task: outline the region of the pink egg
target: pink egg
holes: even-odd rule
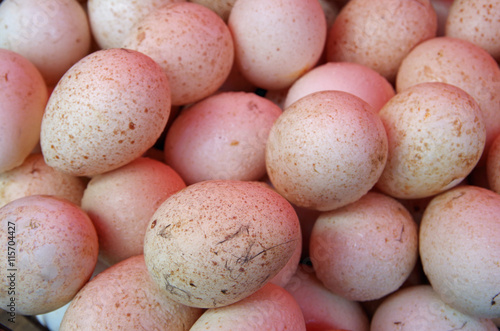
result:
[[[359,97],[371,105],[376,113],[395,93],[394,88],[385,78],[371,68],[359,64],[346,62],[330,62],[316,67],[297,80],[289,89],[284,104],[285,108],[302,97],[317,91],[330,90],[337,90],[351,93]]]
[[[265,174],[265,147],[269,132],[276,119],[282,114],[281,109],[270,101],[253,93],[237,92],[225,92],[207,98],[182,111],[172,124],[166,136],[165,145],[165,162],[178,172],[188,185],[193,183],[211,179],[260,180]]]
[[[0,96],[0,173],[14,168],[22,164],[25,159],[39,142],[41,122],[48,97],[47,87],[39,71],[28,59],[17,53],[4,49],[0,49],[0,88],[2,92]]]
[[[288,87],[298,78],[313,67],[321,56],[326,38],[326,18],[320,3],[316,0],[239,0],[235,4],[230,14],[228,24],[234,39],[236,61],[243,75],[251,82],[264,89],[278,90]]]
[[[188,2],[181,2],[162,7],[150,13],[135,26],[123,43],[122,47],[139,51],[151,57],[163,68],[170,82],[172,101],[172,105],[184,105],[198,101],[212,94],[224,83],[230,72],[233,64],[234,52],[233,40],[228,27],[218,15],[204,6]]]

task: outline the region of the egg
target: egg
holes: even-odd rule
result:
[[[45,163],[41,153],[35,153],[28,156],[20,166],[0,174],[0,207],[14,200],[25,196],[34,195],[51,195],[66,199],[79,206],[87,183],[85,179],[62,173],[49,166]]]
[[[395,95],[394,87],[382,76],[371,68],[356,63],[342,62],[329,62],[316,67],[299,78],[289,89],[284,104],[285,108],[289,106],[294,102],[303,97],[314,92],[326,90],[337,90],[351,93],[359,97],[371,105],[376,113],[387,101]]]
[[[0,251],[5,258],[3,267],[0,271],[2,286],[0,290],[0,307],[8,312],[13,305],[15,313],[25,315],[34,315],[46,313],[59,308],[70,302],[91,276],[97,262],[98,246],[97,234],[89,216],[77,206],[67,200],[43,195],[34,195],[17,199],[0,208],[0,223],[2,227],[0,234]]]
[[[490,189],[495,192],[500,194],[500,135],[494,139],[487,156],[486,167],[486,177],[487,183]]]
[[[28,59],[17,53],[4,49],[0,49],[0,88],[2,92],[0,96],[0,173],[10,170],[22,164],[26,158],[39,142],[40,128],[44,111],[48,97],[47,87],[40,72]]]
[[[399,69],[396,82],[396,91],[399,92],[419,83],[430,82],[441,82],[459,87],[474,98],[482,111],[487,135],[484,149],[486,154],[493,140],[500,132],[500,112],[498,111],[500,99],[500,69],[497,63],[490,54],[478,46],[465,40],[449,37],[438,37],[425,41],[417,46],[405,57]],[[480,163],[484,164],[485,159],[483,157]]]
[[[125,38],[126,38],[134,26],[138,23],[151,12],[162,6],[173,3],[180,2],[186,0],[144,0],[140,1],[120,0],[89,0],[87,3],[87,12],[92,34],[100,48],[104,49],[121,47]]]
[[[386,129],[389,143],[389,150],[387,163],[376,185],[379,190],[396,198],[417,199],[431,196],[455,186],[467,177],[477,164],[483,152],[486,136],[486,126],[480,107],[474,98],[461,89],[453,85],[435,82],[418,84],[398,93],[380,110],[379,115]]]
[[[394,82],[399,67],[404,57],[417,45],[421,42],[436,36],[437,28],[437,16],[429,0],[408,1],[404,0],[374,0],[370,1],[358,0],[350,0],[341,10],[329,31],[326,46],[326,59],[330,62],[352,62],[364,65],[376,71],[389,81]]]
[[[320,3],[316,0],[238,0],[234,5],[228,20],[228,25],[233,35],[235,47],[235,58],[241,72],[249,81],[261,88],[273,90],[278,90],[288,87],[298,78],[313,67],[321,56],[326,38],[326,18]]]
[[[230,13],[236,1],[237,0],[188,0],[191,2],[199,4],[204,6],[210,9],[216,13],[226,22],[227,22]]]
[[[5,0],[0,7],[0,48],[5,48],[20,54],[33,63],[41,73],[48,85],[53,86],[71,66],[89,53],[91,44],[91,34],[86,14],[81,4],[74,0],[46,0],[41,2],[36,0],[25,0],[20,2],[13,0]]]
[[[240,301],[224,307],[208,309],[194,324],[189,331],[222,329],[227,330],[282,330],[305,331],[306,329],[304,318],[299,306],[295,300],[286,290],[274,284],[269,283],[255,293]]]
[[[289,261],[301,239],[299,222],[293,207],[277,193],[263,185],[252,182],[224,180],[211,180],[193,184],[169,197],[156,211],[152,217],[145,236],[144,249],[146,264],[152,277],[167,295],[177,302],[190,306],[204,308],[213,308],[229,305],[243,299],[256,292],[274,277]]]
[[[418,256],[418,233],[417,226],[410,214],[399,202],[389,196],[373,192],[369,192],[358,200],[348,205],[338,209],[320,214],[312,230],[310,242],[311,261],[317,277],[330,291],[349,300],[356,301],[366,301],[379,299],[395,291],[406,281],[416,264]]]
[[[336,209],[355,201],[368,192],[376,183],[385,166],[388,151],[387,136],[381,120],[368,103],[349,93],[340,91],[320,91],[308,95],[289,106],[277,120],[271,129],[266,146],[266,167],[269,178],[274,188],[287,199],[296,206],[324,211]]]
[[[280,108],[270,101],[253,93],[241,92],[224,92],[209,97],[183,110],[173,122],[166,135],[164,148],[165,162],[178,172],[188,185],[205,180],[221,179],[232,180],[260,180],[265,174],[265,145],[272,125],[282,112]]]
[[[214,93],[225,81],[231,70],[234,57],[234,51],[233,40],[228,27],[218,15],[204,6],[188,2],[182,2],[164,6],[150,13],[134,26],[124,41],[122,47],[139,51],[151,57],[162,67],[169,79],[173,105],[186,105],[200,100]]]
[[[161,203],[174,193],[182,189],[186,186],[181,177],[171,168],[165,164],[149,158],[140,157],[126,165],[117,169],[95,176],[90,180],[85,190],[81,203],[82,209],[88,213],[96,228],[99,238],[100,259],[107,264],[112,265],[133,256],[142,254],[144,237],[146,229],[151,217]]]
[[[419,248],[423,269],[431,285],[443,302],[464,314],[479,318],[500,318],[500,266],[498,262],[500,258],[500,221],[498,217],[500,210],[500,195],[487,189],[467,185],[458,187],[440,194],[433,198],[424,212],[420,228],[419,241]]]
[[[323,284],[316,277],[312,268],[301,264],[285,288],[295,299],[299,305],[304,316],[307,329],[312,331],[340,329],[346,330],[369,331],[369,320],[360,303],[358,302],[349,300],[335,294],[323,286]]]
[[[444,303],[430,285],[420,285],[403,289],[395,293],[383,301],[375,313],[373,317],[370,330],[375,331],[406,330],[447,330],[496,331],[496,328],[490,319],[481,319],[461,313]]]
[[[145,264],[143,255],[138,255],[129,258],[103,271],[85,285],[78,293],[69,306],[64,315],[59,330],[113,330],[117,328],[129,330],[164,330],[181,331],[188,330],[203,312],[201,309],[189,307],[176,303],[165,296],[152,280],[149,275]]]
[[[446,21],[445,32],[445,36],[467,40],[484,49],[495,59],[498,61],[500,60],[500,0],[484,0],[480,1],[460,0],[455,0],[450,7],[448,16]]]
[[[161,67],[149,57],[137,51],[121,49],[109,49],[94,52],[81,60],[67,71],[52,93],[46,107],[41,126],[40,144],[46,163],[59,171],[77,176],[92,176],[119,168],[140,156],[153,146],[165,127],[170,113],[171,100],[169,82]]]

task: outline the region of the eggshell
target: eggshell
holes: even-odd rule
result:
[[[79,291],[65,313],[60,328],[62,330],[115,330],[119,329],[128,330],[170,330],[174,331],[188,330],[202,313],[202,309],[192,308],[176,303],[165,296],[152,280],[149,275],[145,264],[143,255],[138,255],[127,259],[105,270],[90,281]]]
[[[75,63],[88,54],[91,42],[91,34],[86,14],[81,4],[74,0],[25,0],[21,1],[5,0],[0,7],[0,47],[11,50],[24,56],[38,68],[48,85],[55,85],[65,72]]]
[[[271,129],[266,147],[266,167],[269,178],[275,189],[294,205],[323,211],[335,209],[355,201],[368,192],[377,181],[384,168],[387,156],[387,137],[382,122],[378,116],[366,102],[349,93],[340,91],[321,91],[306,96],[286,108]]]
[[[417,226],[410,214],[401,204],[391,197],[379,193],[369,192],[358,200],[348,205],[333,211],[322,213],[318,218],[313,228],[310,241],[311,260],[318,279],[332,292],[347,299],[355,301],[365,301],[379,299],[397,290],[409,276],[415,266],[418,256],[418,245]]]
[[[79,206],[87,183],[83,178],[77,177],[62,173],[49,166],[44,162],[43,155],[39,153],[35,153],[28,156],[22,165],[11,170],[0,174],[0,207],[14,200],[25,196],[34,195],[51,195],[66,199]]]
[[[0,49],[0,88],[1,92],[0,97],[0,173],[10,170],[22,164],[25,159],[39,142],[40,127],[44,110],[48,97],[47,87],[40,73],[32,63],[20,54],[4,49]]]
[[[486,127],[486,138],[485,151],[488,151],[492,141],[500,132],[500,114],[499,110],[500,96],[500,68],[492,56],[483,49],[467,41],[449,37],[440,37],[428,40],[415,47],[406,57],[401,64],[396,81],[396,91],[399,92],[414,85],[425,82],[442,82],[457,86],[473,97],[480,106]],[[481,163],[485,162],[483,158]]]
[[[226,22],[227,22],[230,13],[236,1],[237,0],[188,0],[191,2],[199,4],[204,6],[210,9],[216,13]]]
[[[130,32],[130,30],[151,12],[165,5],[186,0],[143,0],[139,1],[121,0],[89,0],[87,6],[88,16],[92,34],[100,48],[104,49],[113,48],[118,48],[122,46],[123,42]]]
[[[186,186],[182,179],[173,169],[161,162],[141,157],[118,169],[93,177],[88,184],[82,199],[82,209],[88,213],[96,228],[99,238],[100,259],[106,263],[112,265],[129,257],[142,254],[144,237],[146,229],[151,217],[156,210],[168,197]]]
[[[371,68],[356,63],[340,62],[330,62],[316,67],[298,79],[289,89],[284,104],[285,108],[289,106],[294,102],[303,97],[314,92],[326,90],[337,90],[351,93],[359,97],[371,105],[374,111],[378,112],[387,101],[395,95],[394,87],[382,76]]]
[[[445,31],[445,35],[451,37],[467,40],[484,49],[494,58],[498,61],[500,60],[500,0],[483,0],[479,1],[467,0],[455,0],[452,4],[450,8],[446,23]]]
[[[300,263],[302,252],[302,241],[299,241],[297,244],[292,256],[287,263],[270,281],[272,283],[277,285],[284,288],[294,275],[298,268]]]
[[[46,163],[60,171],[78,176],[91,176],[115,169],[132,161],[152,147],[164,129],[170,113],[170,92],[168,80],[160,66],[147,56],[139,52],[122,49],[110,49],[95,52],[82,59],[65,74],[50,96],[42,122],[40,141],[42,150]]]
[[[282,269],[292,256],[301,239],[298,219],[292,206],[276,192],[262,185],[252,182],[221,180],[193,184],[171,196],[160,206],[152,217],[145,236],[144,253],[148,269],[155,281],[167,295],[177,302],[196,307],[209,308],[225,306],[243,299],[260,289]]]
[[[358,0],[351,0],[342,8],[329,32],[326,47],[327,54],[326,59],[330,62],[352,62],[361,64],[371,68],[391,82],[395,80],[397,72],[402,60],[410,51],[414,47],[423,41],[436,36],[437,26],[437,16],[429,0],[408,1],[404,0],[374,0],[370,1]]]
[[[457,185],[474,169],[483,152],[486,136],[486,127],[479,105],[471,96],[456,86],[435,82],[417,84],[399,93],[380,110],[379,115],[385,126],[389,143],[389,153],[386,166],[376,186],[380,190],[396,198],[414,199],[432,196]]]
[[[463,314],[444,303],[429,285],[421,285],[403,289],[395,293],[382,302],[382,303],[375,313],[371,323],[371,331],[412,330],[441,330],[498,331],[491,320],[477,318]]]
[[[285,288],[295,299],[300,307],[305,319],[307,330],[314,331],[340,329],[348,330],[365,331],[369,331],[369,321],[360,303],[348,300],[331,292],[317,279],[312,268],[301,265],[295,274]]]
[[[460,186],[437,196],[430,202],[423,216],[420,229],[420,254],[424,271],[433,288],[444,302],[464,314],[482,318],[500,318],[500,263],[500,221],[498,216],[500,212],[500,195],[486,189],[472,186]]]
[[[488,186],[495,192],[500,194],[500,135],[493,141],[488,153],[486,164],[486,177]]]
[[[11,302],[15,303],[15,313],[25,315],[33,315],[46,313],[61,307],[69,302],[89,279],[97,262],[98,248],[98,241],[96,231],[89,217],[78,207],[67,200],[48,196],[36,195],[17,199],[0,208],[0,223],[2,227],[0,234],[0,252],[5,258],[0,273],[2,284],[0,291],[0,308],[9,311]]]
[[[196,322],[190,330],[192,331],[203,330],[214,330],[216,329],[249,331],[254,330],[290,330],[297,331],[306,330],[304,319],[300,308],[294,298],[284,289],[274,284],[269,283],[252,295],[240,301],[224,307],[208,309]]]
[[[123,47],[141,52],[151,57],[163,68],[170,82],[173,105],[184,105],[198,101],[214,93],[224,82],[231,71],[234,55],[233,40],[228,27],[218,15],[204,6],[187,2],[182,2],[164,6],[152,12],[142,19],[131,31],[123,43]]]
[[[224,92],[207,98],[182,111],[172,124],[166,136],[165,145],[165,162],[178,172],[188,185],[199,181],[216,179],[239,180],[258,180],[266,174],[265,161],[265,145],[272,125],[282,112],[280,108],[270,101],[253,93],[239,92]]]
[[[236,61],[243,75],[251,82],[264,89],[278,90],[288,87],[298,78],[313,67],[319,59],[322,53],[326,38],[326,18],[320,3],[316,0],[239,0],[234,5],[228,20],[228,25],[231,30],[234,40]]]

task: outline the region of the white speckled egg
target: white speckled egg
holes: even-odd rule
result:
[[[398,72],[396,83],[396,91],[399,92],[411,86],[425,82],[441,82],[457,86],[466,92],[475,99],[482,111],[487,134],[485,146],[487,152],[492,141],[500,132],[500,68],[492,56],[483,49],[476,45],[464,40],[448,37],[440,37],[428,40],[415,47],[404,59]]]
[[[164,6],[152,12],[142,19],[131,31],[123,43],[123,47],[139,51],[153,58],[164,70],[170,82],[173,105],[184,105],[198,101],[212,94],[224,83],[230,72],[233,64],[234,54],[233,40],[229,29],[222,19],[210,9],[198,4],[186,2],[182,2]]]
[[[240,301],[224,307],[208,309],[196,322],[189,331],[212,330],[218,329],[223,330],[280,330],[305,331],[306,329],[304,318],[302,312],[295,299],[284,289],[274,284],[269,283],[255,293]]]
[[[152,147],[161,134],[167,122],[170,112],[171,100],[168,80],[160,66],[149,57],[139,52],[123,49],[108,49],[92,53],[73,66],[63,77],[50,96],[42,122],[40,141],[42,150],[46,163],[60,171],[79,176],[91,176],[115,169],[132,161]]]
[[[228,25],[234,37],[236,61],[242,73],[249,81],[262,88],[276,90],[288,87],[298,78],[313,67],[319,59],[322,53],[326,38],[326,17],[318,0],[237,0],[229,16]]]
[[[38,70],[29,60],[17,53],[4,49],[0,49],[0,168],[0,173],[14,168],[22,164],[25,159],[36,146],[39,141],[41,123],[48,96],[48,92],[43,78]]]
[[[379,115],[385,126],[389,143],[389,153],[386,166],[376,186],[385,193],[397,198],[412,199],[429,197],[457,185],[474,169],[483,152],[486,137],[485,124],[479,105],[471,96],[456,86],[443,83],[431,82],[416,85],[398,93],[380,110]]]
[[[402,0],[351,0],[342,8],[328,33],[326,48],[326,57],[328,62],[354,62],[370,67],[392,82],[395,80],[398,69],[404,57],[417,45],[423,41],[436,36],[437,28],[437,16],[429,0],[418,0],[414,1]]]
[[[194,307],[211,308],[229,305],[245,298],[258,290],[268,282],[287,264],[301,240],[300,227],[298,218],[292,206],[277,193],[261,184],[252,182],[221,180],[213,180],[193,184],[171,196],[160,206],[152,217],[145,236],[144,253],[149,272],[155,281],[169,297],[178,302]]]
[[[143,0],[139,1],[121,0],[89,0],[87,4],[89,21],[93,36],[100,47],[104,49],[113,48],[118,48],[123,45],[123,41],[128,35],[133,27],[151,12],[157,9],[161,6],[177,2],[186,1],[184,0]]]
[[[431,285],[445,303],[464,314],[477,317],[488,318],[500,318],[500,195],[484,188],[472,186],[461,186],[436,196],[429,204],[424,213],[420,228],[420,255],[424,271]]]
[[[275,189],[288,200],[298,206],[324,211],[341,207],[355,201],[365,194],[374,186],[383,170],[386,162],[388,149],[386,133],[381,120],[368,103],[349,93],[340,91],[322,91],[307,95],[288,107],[273,125],[266,146],[266,167],[269,178]]]
[[[22,165],[11,170],[0,174],[0,207],[18,198],[31,195],[53,195],[66,199],[79,206],[86,186],[86,181],[82,178],[77,177],[60,172],[49,166],[44,162],[43,155],[39,153],[35,153],[28,156]]]
[[[34,195],[15,200],[0,208],[0,225],[2,229],[0,233],[0,252],[4,258],[0,272],[1,281],[0,296],[0,305],[2,309],[9,311],[9,303],[15,301],[15,312],[24,315],[33,315],[46,313],[61,307],[69,302],[89,279],[97,263],[98,249],[98,241],[95,229],[89,217],[80,208],[66,200],[48,196]]]
[[[384,299],[372,318],[371,331],[389,331],[412,330],[445,330],[476,331],[495,331],[497,330],[492,321],[488,319],[483,319],[461,313],[443,302],[430,285],[420,285],[406,288],[405,288]]]
[[[103,271],[85,285],[77,294],[65,313],[61,323],[60,330],[115,330],[119,329],[128,330],[160,330],[187,331],[203,312],[201,309],[189,307],[177,303],[166,297],[153,281],[149,275],[145,264],[143,255],[137,255],[129,258]]]
[[[11,0],[3,0],[0,9],[0,48],[9,49],[22,55],[32,62],[40,71],[46,82],[49,86],[53,86],[73,64],[88,54],[91,44],[91,34],[86,13],[81,4],[74,0],[25,0],[21,1]]]

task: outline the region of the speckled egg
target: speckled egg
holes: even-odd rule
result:
[[[392,82],[395,80],[397,72],[402,60],[410,51],[414,47],[423,41],[436,36],[437,28],[437,16],[429,0],[408,1],[404,0],[351,0],[342,8],[328,33],[326,48],[326,57],[328,62],[354,62],[370,67]]]
[[[199,181],[216,179],[235,180],[260,180],[265,174],[265,147],[269,132],[276,119],[281,115],[282,111],[277,105],[270,101],[253,93],[239,92],[224,92],[209,97],[183,110],[173,122],[166,136],[164,151],[165,155],[165,162],[178,172],[188,185]]]
[[[48,92],[44,80],[39,71],[29,60],[17,53],[4,49],[0,49],[0,88],[1,92],[0,97],[0,173],[14,168],[22,164],[26,158],[39,142],[40,127],[48,96]]]
[[[233,40],[229,29],[222,19],[210,9],[198,4],[186,2],[182,2],[164,6],[152,12],[142,19],[131,31],[123,43],[123,47],[136,50],[150,56],[163,68],[170,82],[173,105],[184,105],[198,101],[212,94],[224,83],[230,72],[233,64],[234,54]]]
[[[387,101],[395,95],[394,87],[382,76],[371,68],[360,64],[347,62],[330,62],[316,67],[298,79],[289,89],[284,104],[285,109],[294,102],[303,97],[314,92],[326,90],[337,90],[351,93],[359,97],[371,105],[374,111],[378,112]]]
[[[188,0],[191,2],[199,4],[204,6],[210,9],[216,13],[226,22],[227,22],[230,13],[236,1],[237,0]]]
[[[491,320],[478,318],[461,313],[448,305],[440,299],[430,285],[419,285],[400,290],[384,300],[375,312],[371,325],[371,331],[388,331],[411,330],[447,330],[476,331],[496,331],[497,329]]]
[[[2,283],[0,290],[0,307],[9,312],[13,301],[16,314],[33,315],[46,313],[61,307],[69,302],[89,279],[97,263],[98,249],[98,241],[95,229],[89,217],[78,207],[67,200],[48,196],[36,195],[17,199],[0,208],[0,224],[2,228],[0,232],[0,253],[5,257],[0,272]]]
[[[352,301],[366,301],[379,299],[397,290],[408,277],[415,266],[418,256],[418,245],[417,226],[410,214],[398,201],[386,195],[370,192],[353,203],[338,209],[320,214],[312,230],[310,241],[311,260],[318,279],[332,292]]]
[[[42,1],[32,0],[17,1],[13,0],[3,0],[0,9],[0,47],[11,50],[24,56],[38,68],[48,85],[53,86],[72,65],[88,54],[91,44],[91,34],[86,13],[82,5],[74,0],[46,0]]]
[[[451,5],[447,19],[445,29],[445,36],[463,39],[473,43],[484,49],[494,58],[498,61],[500,60],[500,0],[483,0],[479,1],[469,0],[455,0]]]
[[[263,185],[252,182],[221,180],[214,180],[193,184],[173,195],[160,206],[152,217],[145,236],[144,253],[149,272],[155,281],[169,297],[178,302],[190,306],[205,308],[227,306],[247,297],[261,288],[279,272],[289,261],[301,239],[299,222],[293,207],[277,193]]]
[[[122,167],[93,177],[88,184],[81,202],[82,209],[88,213],[96,228],[99,238],[100,259],[110,265],[114,264],[132,256],[142,254],[145,231],[151,217],[156,210],[168,197],[186,186],[183,180],[172,168],[161,162],[148,158],[141,157]]]
[[[121,0],[89,0],[87,3],[89,21],[93,36],[101,49],[118,48],[123,45],[123,42],[130,32],[132,28],[151,12],[162,6],[173,3],[180,2],[186,0],[143,0],[139,1]]]
[[[22,165],[11,170],[0,174],[0,207],[14,200],[25,196],[34,195],[51,195],[66,199],[79,206],[87,183],[83,178],[62,173],[47,165],[43,159],[43,155],[39,153],[35,153],[28,156]]]
[[[189,307],[176,303],[165,296],[152,280],[149,275],[145,264],[143,255],[137,255],[129,258],[103,271],[85,285],[78,293],[67,309],[60,326],[61,330],[146,330],[160,330],[187,331],[203,312],[201,309]]]
[[[457,86],[473,97],[480,106],[486,127],[486,138],[485,151],[487,151],[493,139],[500,134],[500,113],[499,109],[500,99],[500,69],[497,63],[490,54],[478,46],[464,40],[448,37],[441,37],[428,40],[415,47],[404,59],[398,72],[396,83],[396,91],[399,92],[414,85],[425,82],[442,82]]]
[[[46,163],[57,170],[77,176],[91,176],[115,169],[132,161],[152,147],[161,134],[167,122],[170,113],[171,99],[168,79],[160,66],[149,57],[139,52],[122,49],[109,49],[92,53],[73,66],[63,77],[50,96],[41,125],[40,144]]]
[[[377,184],[377,188],[385,193],[397,198],[412,199],[429,197],[457,185],[474,169],[483,152],[486,137],[485,124],[479,105],[471,96],[456,86],[443,83],[432,82],[419,84],[400,92],[394,97],[380,110],[379,115],[386,129],[389,143],[389,154],[386,166]]]
[[[224,307],[209,309],[201,316],[192,327],[189,331],[210,330],[283,330],[306,331],[305,321],[302,312],[295,299],[284,289],[274,284],[269,283],[255,293],[240,301]]]
[[[318,0],[239,0],[235,4],[229,17],[228,24],[234,39],[236,61],[243,75],[251,82],[264,89],[277,90],[288,87],[298,78],[313,67],[317,62],[322,54],[326,38],[326,17]]]
[[[424,271],[433,288],[445,303],[464,314],[476,317],[487,318],[500,318],[500,218],[500,195],[489,190],[474,186],[460,186],[437,196],[430,202],[424,213],[420,228],[419,241],[421,259]]]
[[[388,149],[386,132],[381,120],[368,103],[349,93],[340,91],[322,91],[307,95],[285,109],[271,129],[266,147],[266,167],[269,178],[275,189],[296,206],[325,211],[341,207],[355,201],[368,192],[377,181],[386,163]]]

